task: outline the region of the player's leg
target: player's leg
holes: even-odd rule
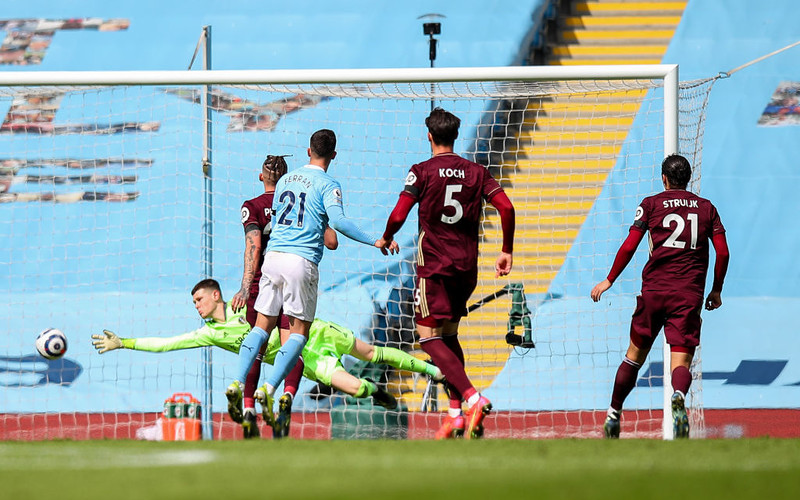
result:
[[[244,439],[256,438],[260,436],[256,415],[254,394],[260,377],[263,353],[267,345],[265,342],[262,348],[246,377],[244,385],[243,394],[244,408],[242,418],[243,435]],[[232,419],[236,421],[232,414]]]
[[[700,312],[703,305],[703,296],[688,294],[673,295],[670,299],[664,330],[667,341],[671,349],[671,379],[673,390],[673,395],[671,399],[671,406],[673,421],[673,433],[675,438],[689,438],[690,426],[685,404],[686,397],[692,382],[692,377],[690,369],[696,348],[699,344],[701,324]]]
[[[278,439],[289,436],[293,401],[299,387],[304,369],[304,363],[302,355],[284,380],[284,392],[278,400],[278,411],[275,417],[275,424],[273,428],[273,438]]]
[[[280,276],[283,285],[280,296],[281,306],[290,323],[288,338],[285,332],[281,332],[281,347],[275,355],[273,367],[262,389],[262,407],[266,404],[271,408],[272,400],[276,389],[296,364],[307,341],[311,323],[316,312],[318,281],[318,268],[313,262],[293,254],[275,252],[275,268],[269,271]],[[268,252],[264,259],[266,263],[272,252]],[[267,411],[262,408],[263,414],[267,419]],[[271,420],[274,428],[274,416]]]
[[[363,398],[372,397],[375,403],[387,409],[395,409],[397,406],[397,402],[394,396],[380,387],[372,380],[356,377],[346,371],[340,365],[332,374],[330,382],[331,387],[342,392],[357,398]]]
[[[262,349],[266,343],[266,331],[274,328],[277,318],[276,316],[266,316],[259,313],[255,326],[245,338],[240,348],[238,359],[238,365],[237,378],[230,384],[226,390],[226,397],[228,401],[228,409],[229,415],[236,408],[241,408],[242,405],[244,386],[240,381],[246,379],[256,361],[262,353]]]
[[[438,367],[418,359],[399,349],[388,347],[374,346],[355,338],[355,342],[351,350],[347,353],[361,360],[377,364],[385,364],[401,370],[424,374],[430,376],[436,381],[441,381],[444,377]]]
[[[291,421],[291,415],[293,400],[297,392],[302,377],[304,366],[302,355],[284,380],[284,392],[278,400],[278,412],[274,415],[273,426],[273,439],[278,439],[289,436]],[[284,333],[288,338],[289,326],[289,322],[287,317],[282,313],[279,320],[279,331]],[[266,411],[271,411],[271,408],[262,408]]]
[[[605,438],[618,438],[620,434],[622,409],[625,400],[635,386],[640,369],[647,357],[655,339],[663,324],[663,313],[658,306],[658,301],[654,299],[648,294],[643,294],[637,297],[637,306],[632,317],[630,329],[630,342],[625,357],[618,367],[615,377],[612,392],[611,403],[607,411],[607,416],[603,427]]]
[[[275,252],[267,252],[264,257],[264,262],[262,268],[262,276],[259,283],[259,292],[254,304],[257,315],[254,326],[242,342],[239,352],[239,361],[236,382],[244,380],[257,355],[262,352],[262,346],[269,340],[269,334],[277,324],[280,313],[284,291],[287,285],[285,275],[281,272],[282,254]]]
[[[284,380],[284,392],[278,400],[278,411],[275,417],[273,432],[273,438],[278,439],[289,436],[293,401],[299,387],[304,369],[304,363],[302,355]]]
[[[673,434],[675,438],[689,438],[690,426],[688,417],[685,406],[685,401],[692,379],[690,368],[694,352],[694,348],[685,348],[677,346],[671,346],[671,362],[673,394],[671,398],[671,407],[673,422]]]
[[[475,285],[475,278],[471,275],[466,277],[445,277],[417,278],[417,287],[415,301],[415,314],[421,348],[430,356],[434,363],[442,372],[450,385],[454,387],[468,402],[465,435],[469,438],[479,437],[482,433],[482,421],[492,408],[491,403],[477,391],[468,378],[463,364],[457,355],[443,340],[443,335],[449,336],[457,335],[458,319],[466,313],[466,302]]]
[[[302,351],[307,339],[310,321],[303,321],[288,315],[290,326],[289,332],[281,332],[282,342],[285,336],[285,341],[275,355],[273,363],[273,368],[267,378],[266,383],[256,391],[255,398],[262,407],[262,416],[267,424],[273,428],[273,436],[278,426],[274,410],[274,396],[276,389],[298,363]]]
[[[462,437],[466,426],[466,422],[463,415],[462,408],[463,398],[461,394],[455,387],[446,382],[445,389],[449,399],[449,403],[448,414],[440,427],[435,434],[435,439],[446,439]],[[465,365],[465,358],[457,334],[442,335],[443,341],[452,352],[456,355],[463,366]]]
[[[466,420],[465,436],[472,438],[479,437],[483,418],[489,414],[492,408],[491,403],[475,389],[466,374],[465,369],[458,357],[442,340],[442,335],[444,328],[442,320],[437,320],[429,316],[428,318],[417,319],[417,329],[420,336],[420,344],[422,348],[432,359],[442,372],[447,380],[457,391],[467,399],[469,407],[465,416]],[[457,328],[457,324],[447,322],[449,328]],[[460,398],[458,398],[458,410],[460,414]],[[440,326],[432,326],[439,322]],[[451,417],[456,420],[457,415]],[[453,414],[457,410],[453,408]]]
[[[263,357],[263,353],[267,343],[265,343],[248,373],[244,384],[243,395],[243,404],[244,408],[229,406],[228,411],[232,420],[242,424],[244,439],[256,438],[260,435],[257,422],[256,415],[254,395],[261,372],[261,365]],[[255,308],[255,300],[258,294],[257,286],[255,290],[251,289],[251,293],[247,301],[247,307],[246,318],[251,328],[255,326],[258,314]]]
[[[451,300],[447,290],[451,285],[443,276],[432,278],[417,278],[417,286],[415,304],[415,313],[417,328],[422,349],[430,356],[436,366],[441,370],[448,382],[452,385],[466,398],[475,398],[477,391],[470,382],[465,372],[464,365],[454,351],[450,349],[443,339],[443,334],[448,336],[457,334],[458,322],[448,320],[454,316],[452,309]]]
[[[615,377],[612,392],[611,403],[607,412],[607,417],[604,423],[604,433],[606,438],[619,438],[620,432],[620,422],[623,404],[625,400],[635,386],[638,377],[638,373],[645,360],[650,350],[649,346],[642,348],[637,345],[637,342],[642,344],[638,338],[636,342],[632,340],[627,350],[625,357],[618,367]]]

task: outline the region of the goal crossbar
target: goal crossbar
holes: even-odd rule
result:
[[[678,66],[673,64],[654,65],[620,65],[616,66],[594,65],[565,67],[545,66],[422,68],[323,69],[319,70],[306,69],[290,70],[212,70],[190,71],[185,70],[153,71],[92,71],[8,72],[0,73],[0,85],[7,86],[109,85],[225,85],[248,84],[355,83],[399,83],[422,82],[519,81],[545,81],[579,79],[611,79],[662,78],[668,81],[673,75],[677,84]]]

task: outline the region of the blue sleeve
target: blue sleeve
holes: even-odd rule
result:
[[[378,239],[366,234],[359,226],[345,216],[343,208],[341,185],[336,181],[332,179],[324,189],[323,202],[325,210],[328,216],[330,226],[349,238],[367,245],[373,245]]]
[[[333,228],[349,238],[367,245],[373,245],[378,239],[367,234],[357,225],[350,219],[345,216],[341,205],[335,204],[326,207],[327,214],[329,218],[329,224]]]

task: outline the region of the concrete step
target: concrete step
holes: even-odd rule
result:
[[[596,44],[608,45],[615,44],[625,45],[636,44],[659,44],[668,45],[674,34],[675,29],[633,29],[598,29],[590,30],[570,28],[561,30],[559,34],[560,40],[565,43]]]
[[[629,133],[627,129],[616,128],[612,129],[593,131],[569,130],[552,130],[542,129],[526,131],[519,135],[520,140],[530,140],[534,141],[538,144],[547,144],[554,148],[568,145],[583,144],[606,143],[612,142],[617,143],[623,142]]]
[[[527,111],[534,111],[547,113],[553,116],[574,117],[597,117],[604,118],[610,116],[618,116],[622,114],[635,114],[639,109],[641,101],[635,93],[630,100],[620,101],[622,100],[606,100],[586,98],[580,99],[576,96],[572,99],[561,99],[553,101],[543,102],[538,102],[527,109]]]
[[[656,58],[661,59],[666,52],[667,46],[662,44],[618,45],[590,45],[586,46],[574,44],[558,45],[551,47],[551,55],[564,58],[591,57],[595,57],[599,59],[614,58],[626,58],[639,57]]]
[[[565,113],[561,113],[562,116],[553,116],[550,114],[536,114],[526,113],[524,120],[525,126],[534,126],[539,130],[555,131],[556,130],[575,131],[598,130],[624,130],[626,133],[633,122],[634,116],[629,116],[624,117],[616,116],[583,118],[569,117]]]
[[[579,29],[577,28],[588,29],[609,30],[630,29],[640,30],[649,29],[675,29],[681,21],[681,15],[666,16],[652,15],[613,15],[605,16],[579,15],[577,16],[566,16],[561,19],[562,26],[566,28]]]
[[[572,7],[573,14],[601,16],[613,16],[622,14],[631,15],[640,15],[681,16],[687,4],[687,1],[663,1],[653,0],[645,2],[636,0],[631,1],[585,1],[575,2]]]
[[[637,64],[643,65],[654,64],[660,64],[662,58],[644,58],[640,57],[607,59],[593,58],[556,58],[548,58],[548,65],[555,66],[595,65],[614,65]]]
[[[565,188],[558,186],[536,186],[531,189],[531,184],[526,184],[520,181],[513,182],[512,185],[505,189],[513,204],[524,203],[529,201],[558,199],[569,200],[590,198],[594,198],[600,193],[600,188],[592,186],[578,185]],[[518,222],[517,227],[521,227]]]
[[[533,159],[538,157],[550,159],[563,158],[574,158],[578,159],[590,157],[616,158],[622,146],[612,145],[584,145],[564,146],[559,148],[555,148],[545,145],[534,145],[522,148],[528,159]]]
[[[607,172],[565,172],[558,175],[552,175],[551,173],[525,172],[520,172],[515,177],[515,185],[526,184],[547,187],[561,186],[565,185],[585,187],[598,183],[604,183],[607,176]]]
[[[554,171],[562,171],[579,173],[586,172],[594,172],[607,171],[613,168],[616,163],[616,158],[609,158],[603,159],[593,158],[589,159],[583,158],[575,160],[565,160],[561,159],[551,160],[542,160],[526,158],[518,158],[513,165],[508,165],[509,168],[516,168],[522,171],[540,171],[540,173]],[[515,187],[519,181],[515,179],[511,181]]]
[[[547,244],[551,244],[555,246],[566,246],[571,245],[572,241],[577,237],[578,232],[578,228],[542,228],[537,225],[535,221],[526,221],[517,226],[515,233],[519,238],[531,243],[536,244],[536,249],[530,249],[526,247],[520,248],[515,248],[515,255],[519,254],[522,255],[530,252],[539,253],[539,251],[549,251]],[[497,256],[490,249],[486,249],[481,253],[481,257],[488,256],[493,259]],[[501,230],[498,227],[497,234],[501,234]],[[500,241],[496,237],[495,241]]]

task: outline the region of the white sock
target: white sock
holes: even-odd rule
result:
[[[621,411],[616,410],[610,407],[609,407],[607,411],[607,416],[615,419],[619,419],[621,414]]]
[[[293,401],[293,395],[289,392],[284,392],[284,395],[288,395],[291,401],[292,399]]]
[[[462,415],[462,410],[459,408],[449,408],[448,410],[448,414],[449,416],[454,418],[459,416]]]
[[[469,407],[471,407],[480,399],[481,395],[481,394],[477,392],[472,395],[472,396],[468,398],[467,402]]]
[[[275,387],[268,383],[265,384],[265,385],[267,392],[270,396],[274,396],[275,392]]]

